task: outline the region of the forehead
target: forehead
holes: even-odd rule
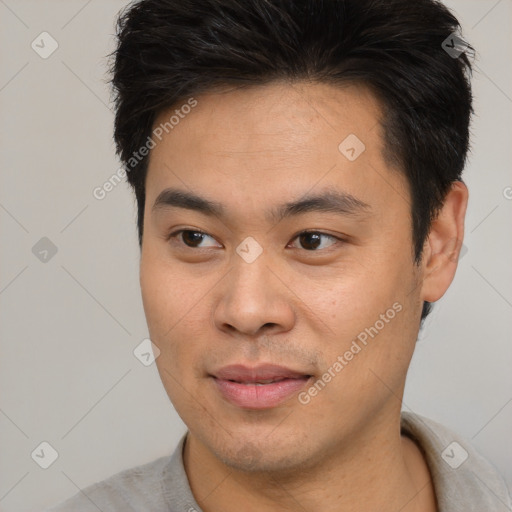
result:
[[[225,86],[214,92],[203,94],[195,98],[197,104],[179,117],[174,116],[174,125],[167,130],[174,134],[176,142],[185,143],[193,137],[191,144],[214,151],[221,142],[224,149],[245,147],[270,151],[292,149],[296,151],[311,149],[312,137],[317,133],[323,140],[328,133],[336,140],[345,133],[357,133],[359,137],[368,139],[368,143],[376,142],[380,134],[378,124],[382,114],[378,101],[366,87],[358,85],[333,86],[323,83],[310,83],[298,82],[293,84],[277,82],[266,85],[236,88]],[[153,128],[163,125],[188,102],[184,99],[157,115]],[[319,144],[313,144],[314,149]]]
[[[152,128],[164,127],[171,116],[181,113],[178,122],[164,130],[162,136],[150,153],[147,183],[148,203],[165,188],[174,185],[205,193],[210,197],[227,198],[240,207],[258,202],[281,203],[283,197],[296,198],[317,187],[332,187],[355,196],[369,204],[372,190],[391,199],[387,188],[398,189],[398,196],[407,194],[402,174],[390,169],[383,159],[383,140],[380,122],[382,114],[378,100],[365,88],[356,85],[340,87],[317,83],[313,84],[299,83],[291,84],[276,83],[245,88],[229,88],[195,97],[196,105],[180,112],[180,103],[159,114]]]

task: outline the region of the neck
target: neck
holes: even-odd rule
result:
[[[184,453],[184,463],[193,494],[204,512],[238,512],[243,502],[243,509],[249,512],[273,512],[277,509],[285,511],[306,510],[317,510],[320,503],[322,509],[343,512],[352,512],[373,509],[383,512],[419,512],[436,510],[434,490],[428,468],[419,449],[413,441],[400,435],[399,417],[394,421],[385,421],[355,435],[353,439],[346,439],[339,446],[329,447],[329,454],[316,461],[285,473],[255,472],[248,473],[231,468],[218,459],[204,444],[191,433],[187,437]]]

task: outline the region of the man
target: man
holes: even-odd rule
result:
[[[156,363],[166,391],[189,430],[171,456],[123,472],[90,487],[54,510],[151,511],[247,511],[304,510],[405,512],[511,510],[512,503],[502,477],[466,441],[430,419],[400,411],[406,376],[422,320],[428,315],[432,303],[443,297],[454,276],[463,237],[468,191],[461,179],[468,149],[471,106],[469,47],[455,34],[459,23],[445,7],[432,0],[143,0],[130,6],[120,17],[112,80],[116,94],[115,141],[138,202],[141,288],[150,337],[159,353]]]

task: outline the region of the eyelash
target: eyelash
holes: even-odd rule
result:
[[[312,234],[316,234],[330,239],[336,242],[327,248],[323,249],[315,249],[311,250],[305,249],[304,250],[311,253],[316,252],[329,251],[330,248],[338,242],[343,243],[347,241],[340,237],[335,236],[330,234],[315,230],[306,230],[299,233],[292,238],[292,242],[299,238],[302,235]],[[207,233],[203,232],[199,230],[189,229],[180,229],[169,234],[166,241],[171,241],[171,239],[176,238],[182,233],[187,232],[205,235],[213,239],[215,238]],[[209,248],[196,247],[192,247],[185,244],[181,240],[176,242],[172,242],[184,246],[186,249],[199,250],[203,249],[204,250]]]

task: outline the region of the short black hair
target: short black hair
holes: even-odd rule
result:
[[[111,69],[115,106],[114,141],[137,200],[139,244],[142,248],[145,190],[148,156],[141,157],[137,151],[146,144],[156,118],[161,112],[202,93],[215,91],[218,87],[262,85],[277,81],[321,82],[333,85],[354,84],[367,87],[378,99],[383,112],[382,127],[385,145],[385,158],[405,174],[410,186],[414,262],[419,263],[430,228],[452,183],[460,179],[469,147],[469,124],[473,110],[470,77],[473,68],[467,54],[474,48],[467,44],[459,55],[449,53],[443,43],[451,34],[460,33],[460,23],[445,5],[434,0],[141,0],[125,6],[117,18],[117,44]],[[431,304],[424,302],[421,319],[429,313]]]

